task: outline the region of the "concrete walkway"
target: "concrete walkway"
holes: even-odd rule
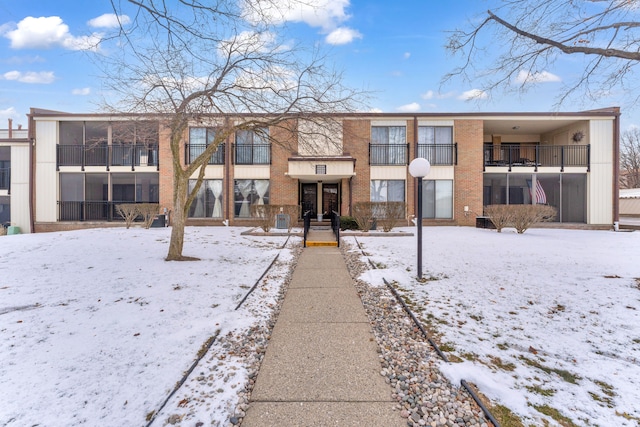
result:
[[[256,381],[242,427],[331,426],[407,426],[398,411],[393,409],[392,390],[379,373],[381,366],[371,328],[339,249],[335,247],[318,246],[305,248],[300,256]]]

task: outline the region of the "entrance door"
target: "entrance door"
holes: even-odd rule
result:
[[[339,212],[338,193],[338,184],[323,184],[322,189],[322,206],[324,214],[329,215],[334,211]]]
[[[307,211],[311,210],[311,216],[314,217],[317,215],[317,183],[301,183],[301,201],[302,210],[301,214],[304,215]]]

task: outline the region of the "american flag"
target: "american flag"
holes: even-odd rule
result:
[[[547,204],[547,199],[546,194],[539,180],[536,179],[536,187],[535,196],[536,204]],[[531,180],[527,180],[530,192],[531,193]],[[531,194],[531,196],[533,199],[533,194]]]

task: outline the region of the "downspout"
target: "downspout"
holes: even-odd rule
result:
[[[617,107],[614,121],[613,161],[614,161],[613,170],[614,170],[613,177],[613,210],[614,230],[617,231],[619,222],[619,196],[620,162],[620,111]]]
[[[232,144],[229,143],[229,137],[227,137],[225,141],[225,175],[226,191],[224,191],[225,205],[225,216],[224,220],[228,220],[227,224],[230,224],[230,207],[231,203],[230,199],[233,192],[233,186],[230,192],[230,174],[232,150]],[[225,116],[225,125],[228,126],[229,118]]]
[[[30,232],[35,234],[35,222],[33,204],[34,206],[34,197],[35,175],[35,171],[33,163],[34,159],[33,153],[35,144],[35,123],[31,113],[27,115],[29,125],[28,129],[29,145],[29,212]]]

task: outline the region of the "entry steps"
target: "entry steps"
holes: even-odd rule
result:
[[[315,227],[310,229],[307,235],[307,239],[306,244],[307,247],[316,246],[330,246],[337,247],[338,243],[334,234],[330,227],[326,228]]]

